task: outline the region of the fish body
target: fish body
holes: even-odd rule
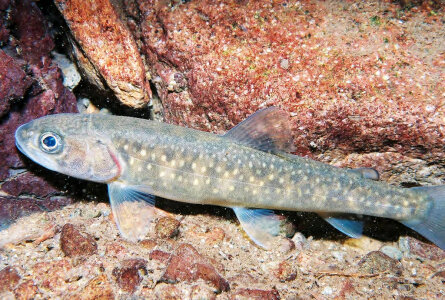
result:
[[[362,214],[395,219],[417,230],[443,248],[445,236],[443,221],[445,208],[443,202],[444,186],[435,187],[433,194],[425,189],[403,189],[372,179],[364,173],[336,167],[286,153],[292,150],[292,141],[286,115],[283,111],[273,107],[258,112],[222,136],[168,124],[134,118],[105,115],[62,114],[49,116],[33,121],[19,128],[16,133],[16,142],[19,149],[34,161],[52,170],[76,177],[108,184],[111,204],[122,236],[135,240],[144,234],[154,200],[152,195],[189,203],[219,205],[233,208],[244,229],[255,242],[265,248],[270,246],[270,236],[276,234],[279,226],[278,220],[269,209],[318,212],[330,223],[350,236],[358,236],[361,232],[361,223],[348,218],[348,214]],[[434,220],[434,225],[419,225],[432,216]],[[50,149],[55,143],[60,149]]]

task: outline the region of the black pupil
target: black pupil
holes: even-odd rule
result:
[[[43,144],[49,148],[53,148],[56,144],[56,140],[55,137],[51,136],[48,136],[43,139]]]

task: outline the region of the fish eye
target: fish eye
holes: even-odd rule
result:
[[[40,146],[43,151],[49,153],[54,153],[60,150],[62,145],[60,137],[56,134],[51,132],[47,132],[43,134],[42,134],[40,138]]]

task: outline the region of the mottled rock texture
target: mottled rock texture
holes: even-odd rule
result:
[[[15,147],[14,132],[18,126],[31,120],[48,114],[64,112],[77,112],[75,96],[62,85],[61,73],[57,66],[52,61],[50,52],[54,47],[54,43],[50,35],[48,25],[44,17],[34,1],[25,0],[23,1],[2,1],[0,8],[0,118],[0,180],[2,196],[0,200],[0,226],[24,214],[34,211],[53,209],[70,202],[68,198],[58,197],[61,193],[52,186],[47,180],[40,178],[32,172],[25,172],[25,168],[33,166],[28,159],[24,158]]]
[[[147,104],[151,97],[151,90],[146,78],[145,69],[135,41],[125,24],[119,17],[119,6],[112,6],[112,1],[106,0],[85,1],[81,0],[56,0],[55,2],[67,23],[80,48],[74,52],[86,76],[99,87],[104,88],[103,80],[122,103],[133,108],[140,108]],[[77,47],[74,42],[73,47]]]
[[[409,10],[388,1],[345,2],[325,1],[192,1],[177,5],[167,5],[162,1],[138,1],[128,13],[142,26],[135,27],[135,37],[141,36],[142,49],[163,105],[165,121],[209,131],[220,132],[229,129],[259,108],[272,105],[280,106],[291,113],[297,153],[342,166],[356,166],[348,155],[356,153],[355,159],[363,165],[376,167],[383,175],[383,179],[406,184],[437,184],[444,180],[445,108],[445,83],[443,6],[420,6]]]
[[[65,224],[62,228],[60,238],[60,246],[62,251],[65,255],[69,257],[82,256],[89,256],[95,254],[97,251],[97,244],[93,237],[88,233],[84,232],[78,228],[71,224]]]
[[[113,270],[113,274],[116,278],[117,283],[120,288],[125,291],[131,293],[135,291],[142,280],[140,272],[146,272],[146,267],[147,261],[143,259],[128,259],[122,262],[121,261],[121,266]]]
[[[215,267],[210,264],[207,259],[200,255],[194,247],[188,244],[181,244],[175,251],[170,258],[168,265],[161,279],[163,281],[171,283],[174,283],[182,281],[189,282],[193,282],[199,279],[210,282],[218,291],[228,291],[230,287],[228,282],[216,271]]]

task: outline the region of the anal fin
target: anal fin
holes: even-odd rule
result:
[[[363,221],[358,220],[351,215],[345,214],[338,214],[318,213],[324,220],[330,224],[338,230],[348,236],[352,238],[359,238],[362,236],[363,228]]]
[[[264,209],[255,209],[239,207],[232,207],[243,229],[246,233],[252,240],[254,242],[261,247],[267,250],[271,248],[274,238],[274,236],[278,235],[280,231],[281,219],[270,210]]]
[[[117,226],[122,237],[130,241],[135,242],[145,237],[145,236],[149,230],[149,226],[155,213],[155,196],[152,195],[147,187],[143,186],[132,186],[117,182],[108,184],[108,191],[112,210]]]

